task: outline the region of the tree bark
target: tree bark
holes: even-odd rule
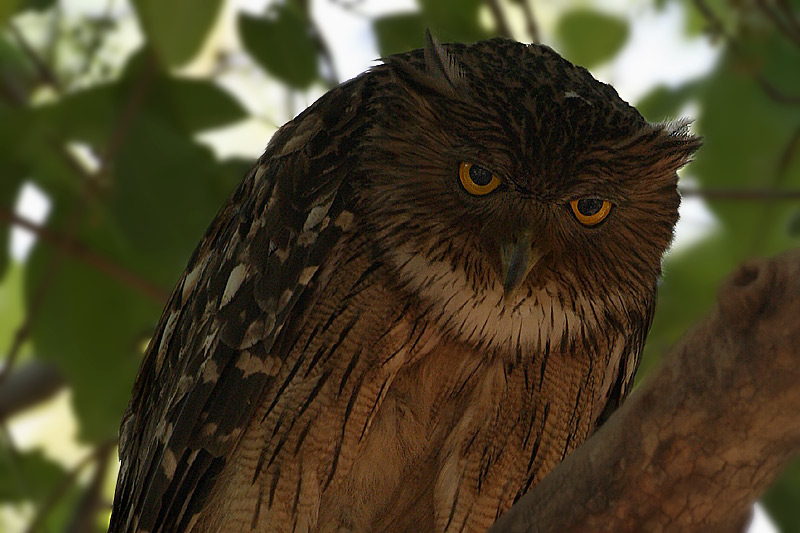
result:
[[[599,531],[632,532],[646,531],[715,532],[741,531],[749,520],[752,504],[800,450],[800,250],[793,250],[770,260],[753,260],[741,266],[720,289],[716,308],[675,346],[660,365],[593,437],[568,457],[496,522],[490,532]]]

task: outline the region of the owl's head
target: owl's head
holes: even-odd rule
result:
[[[481,344],[533,341],[556,340],[570,335],[570,320],[623,321],[651,304],[662,256],[670,243],[678,216],[677,170],[690,159],[700,141],[688,133],[686,122],[650,124],[610,86],[594,79],[587,70],[569,63],[548,47],[495,39],[470,45],[440,45],[428,36],[426,49],[390,57],[370,73],[379,89],[372,92],[370,109],[375,118],[362,147],[360,205],[380,253],[397,272],[399,283],[421,300],[456,337]]]

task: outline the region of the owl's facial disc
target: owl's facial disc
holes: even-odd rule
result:
[[[533,247],[532,238],[532,233],[528,231],[522,234],[516,241],[500,243],[500,250],[504,292],[507,297],[511,295],[522,283],[541,256],[541,253]]]

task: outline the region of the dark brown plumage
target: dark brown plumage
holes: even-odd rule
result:
[[[390,57],[382,65],[334,89],[275,134],[266,151],[214,221],[180,279],[148,348],[121,431],[121,461],[110,531],[481,531],[596,429],[628,392],[651,319],[661,257],[671,240],[679,203],[675,173],[700,145],[682,123],[652,125],[584,69],[569,64],[549,48],[497,39],[469,45],[439,45],[429,38],[426,49]]]

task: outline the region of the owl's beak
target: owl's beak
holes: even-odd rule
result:
[[[507,296],[511,295],[522,283],[541,255],[532,245],[532,236],[531,232],[525,232],[516,242],[500,244],[500,248],[504,291]]]

